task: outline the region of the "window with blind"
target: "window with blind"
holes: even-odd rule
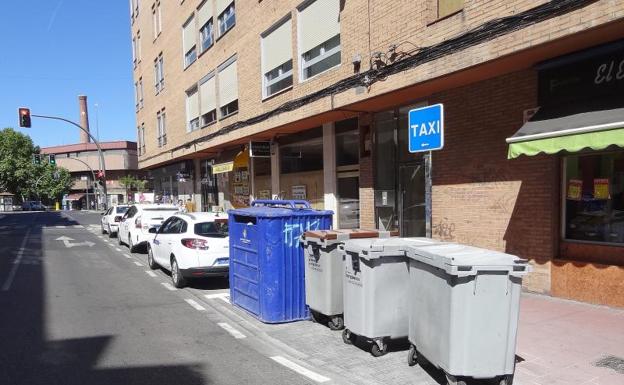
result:
[[[218,16],[218,35],[219,37],[223,35],[232,28],[234,27],[236,21],[235,12],[235,2],[231,0],[216,0],[217,9],[216,7],[216,13]]]
[[[292,22],[289,16],[261,35],[262,68],[263,72],[263,97],[268,97],[292,86],[293,82],[292,71],[292,37],[291,39]]]
[[[187,132],[191,132],[197,130],[199,127],[199,98],[198,91],[197,87],[194,87],[186,92],[186,104],[187,126]]]
[[[153,38],[156,39],[160,34],[162,30],[162,16],[161,12],[160,1],[157,1],[152,7],[152,14],[153,34]]]
[[[198,9],[197,14],[199,30],[200,42],[200,47],[199,49],[200,53],[203,52],[212,46],[214,41],[213,34],[213,24],[212,5],[212,1],[206,0]]]
[[[464,4],[464,0],[438,0],[438,13],[437,18],[443,18],[450,15],[455,13],[463,9]]]
[[[161,52],[154,62],[154,74],[156,94],[160,93],[164,88],[164,66],[163,55]]]
[[[144,104],[143,84],[142,77],[140,77],[138,82],[137,87],[138,96],[137,109],[139,109],[143,108]]]
[[[166,131],[166,124],[165,120],[166,116],[164,109],[162,110],[157,112],[157,133],[158,131],[157,139],[158,147],[162,147],[167,144]]]
[[[238,110],[238,90],[237,67],[236,57],[234,56],[218,67],[219,107],[220,105],[220,118],[224,118],[237,112]]]
[[[303,80],[313,77],[339,65],[341,61],[340,30],[340,0],[315,0],[306,2],[298,8],[299,38],[298,44],[301,55],[300,66],[300,75]]]
[[[184,69],[190,65],[197,59],[195,31],[195,20],[192,15],[191,18],[183,25],[182,32],[183,45],[184,61]]]
[[[202,79],[199,84],[201,125],[203,127],[215,122],[217,118],[216,117],[216,78],[213,72]]]

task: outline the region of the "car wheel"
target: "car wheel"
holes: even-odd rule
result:
[[[115,234],[115,233],[112,232],[109,224],[108,229],[109,230],[107,230],[109,238],[113,238]]]
[[[171,262],[171,276],[173,284],[176,288],[182,288],[185,286],[186,282],[181,273],[179,269],[178,264],[175,258],[176,257],[172,257]]]
[[[131,253],[136,251],[136,248],[134,244],[133,245],[132,236],[129,232],[128,239],[128,247]]]
[[[148,265],[150,268],[150,269],[154,270],[158,268],[158,264],[154,261],[153,255],[153,251],[150,245],[148,245],[147,248],[148,256],[147,254],[147,259]]]
[[[101,224],[101,232],[102,234],[106,234],[106,232],[104,228],[103,224]]]
[[[123,239],[120,235],[119,230],[118,232],[118,243],[120,246],[124,244],[122,240]]]

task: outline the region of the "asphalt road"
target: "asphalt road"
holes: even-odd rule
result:
[[[145,255],[129,253],[126,248],[97,235],[98,213],[26,213],[0,214],[0,384],[61,384],[65,385],[112,384],[307,384],[313,382],[272,359],[278,352],[248,338],[235,338],[236,334],[218,322],[219,316],[200,300],[207,293],[222,293],[227,291],[227,281],[194,283],[190,289],[176,290],[167,285],[168,277],[163,271],[150,272],[145,262]],[[72,239],[56,240],[64,236]]]

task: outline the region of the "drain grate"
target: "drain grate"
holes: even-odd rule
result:
[[[598,367],[603,367],[607,368],[612,369],[621,374],[624,374],[624,359],[616,356],[609,355],[604,357],[596,362],[594,365]]]

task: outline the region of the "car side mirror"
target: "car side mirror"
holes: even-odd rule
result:
[[[102,216],[106,213],[104,212],[102,212],[101,215]]]
[[[158,231],[158,229],[156,228],[150,228],[148,231],[148,233],[156,234]]]

